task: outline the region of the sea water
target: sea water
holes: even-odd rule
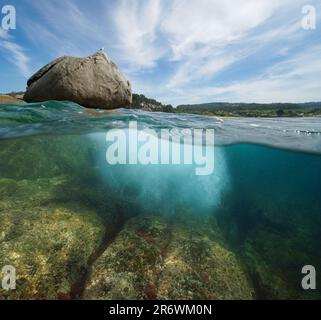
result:
[[[15,298],[133,298],[278,299],[307,299],[320,298],[321,291],[302,289],[302,267],[312,265],[317,272],[321,272],[321,118],[275,119],[224,119],[194,115],[158,113],[122,109],[114,111],[88,110],[74,103],[52,101],[40,104],[1,104],[0,110],[0,217],[2,224],[0,243],[0,266],[7,264],[15,266],[18,278]],[[195,164],[109,164],[106,160],[106,133],[111,130],[123,130],[130,135],[129,123],[135,121],[139,130],[148,129],[158,133],[163,129],[177,130],[210,129],[215,130],[215,145],[213,149],[215,161],[214,172],[208,175],[195,175]],[[114,278],[103,281],[113,283],[113,288],[103,290],[93,284],[102,264]],[[48,280],[46,285],[29,275],[34,273]],[[86,250],[76,249],[84,238],[87,242]],[[126,284],[115,280],[120,271]],[[25,293],[31,285],[35,294]],[[47,240],[56,236],[55,244]],[[115,261],[109,257],[121,254]],[[82,222],[85,229],[79,229]]]

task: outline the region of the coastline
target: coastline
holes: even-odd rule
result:
[[[21,99],[18,99],[9,95],[0,95],[0,103],[24,103],[26,102]]]
[[[174,107],[170,105],[165,105],[158,101],[148,98],[143,95],[133,94],[133,103],[130,109],[135,109],[150,112],[168,113],[173,114],[177,113],[182,114],[191,114],[203,116],[214,117],[221,119],[254,118],[301,118],[308,117],[306,118],[321,117],[321,107],[308,107],[310,106],[303,107],[298,105],[294,105],[291,107],[287,106],[279,109],[272,104],[268,104],[264,107],[257,108],[253,108],[252,104],[248,104],[248,107],[242,107],[240,108],[228,106],[228,105],[221,108],[215,107],[211,109],[201,110],[195,110],[192,108],[181,108],[180,106]],[[24,92],[10,92],[12,93],[0,94],[0,103],[28,103],[23,100]],[[86,108],[90,114],[92,112],[90,108]],[[104,111],[104,109],[95,109],[98,110]],[[219,104],[221,103],[213,103],[213,105]],[[310,103],[306,103],[307,106]],[[111,111],[110,109],[107,113]]]

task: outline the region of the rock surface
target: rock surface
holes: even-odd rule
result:
[[[95,211],[75,202],[63,203],[56,203],[52,199],[59,188],[63,186],[66,180],[65,176],[52,179],[40,179],[36,181],[26,180],[0,179],[0,217],[1,221],[0,230],[0,258],[1,266],[8,265],[14,266],[16,270],[16,289],[7,291],[0,289],[0,299],[69,299],[75,285],[87,268],[88,259],[100,244],[104,235],[104,224]]]
[[[92,143],[83,137],[67,136],[50,137],[49,136],[0,141],[0,266],[11,265],[15,267],[17,277],[15,290],[6,291],[0,288],[0,299],[68,299],[78,296],[78,286],[86,272],[91,255],[95,254],[102,242],[110,220],[108,208],[105,204],[108,193],[96,178],[90,172]]]
[[[114,108],[129,107],[132,102],[132,94],[130,82],[125,79],[116,66],[105,54],[101,49],[95,54],[85,58],[81,58],[66,56],[61,57],[51,62],[42,68],[31,77],[27,83],[27,90],[24,96],[25,102],[40,102],[50,100],[67,100],[72,101],[89,108],[114,109]]]
[[[160,216],[139,216],[128,221],[125,227],[119,234],[115,240],[96,261],[93,265],[86,284],[83,299],[105,299],[109,300],[118,299],[254,299],[254,291],[243,270],[242,266],[235,255],[227,248],[219,237],[219,231],[211,221],[202,217],[203,221],[183,215],[182,219],[176,216],[172,219]]]
[[[256,189],[252,192],[258,192],[260,196],[248,198],[246,191],[240,194],[238,190],[246,190],[244,186],[239,186],[234,192],[238,193],[239,198],[235,195],[229,195],[223,200],[224,204],[217,216],[219,227],[225,238],[244,266],[248,276],[251,280],[256,293],[256,298],[260,300],[305,300],[309,299],[320,300],[321,296],[319,290],[302,290],[301,283],[303,277],[301,273],[302,267],[308,263],[314,266],[320,266],[321,256],[320,249],[320,229],[321,219],[319,202],[307,207],[301,196],[293,199],[293,195],[280,193],[276,197],[275,190],[266,191],[264,195]],[[247,171],[244,176],[251,176]],[[243,180],[250,185],[249,180]],[[270,198],[266,195],[271,192]],[[273,198],[273,201],[266,201]]]

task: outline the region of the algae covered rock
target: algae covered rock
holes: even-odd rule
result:
[[[85,136],[41,136],[0,141],[0,266],[11,265],[15,267],[17,276],[16,289],[11,291],[0,290],[0,299],[66,299],[77,297],[80,283],[86,272],[90,258],[100,246],[105,235],[106,227],[110,221],[108,193],[95,174],[93,156],[91,151],[94,147]]]
[[[130,220],[115,240],[96,261],[93,265],[85,287],[83,299],[253,299],[254,292],[237,257],[225,247],[215,226],[206,219],[200,220],[189,216],[182,220],[177,217],[145,216],[139,216]]]
[[[1,221],[0,228],[0,265],[13,265],[16,270],[16,289],[8,291],[0,290],[0,299],[66,299],[71,298],[73,287],[85,272],[90,255],[97,249],[101,242],[104,234],[104,225],[100,217],[95,213],[76,203],[51,203],[50,198],[55,189],[63,182],[63,179],[43,179],[37,182],[25,180],[17,181],[10,179],[0,179],[0,217]]]
[[[186,299],[208,299],[213,300],[244,299],[254,299],[254,291],[239,260],[235,254],[225,245],[223,240],[217,240],[218,229],[213,229],[203,226],[203,230],[199,223],[196,225],[176,224],[173,229],[173,235],[172,240],[167,250],[167,255],[164,263],[162,275],[159,280],[158,299],[173,299],[177,300]]]
[[[303,277],[301,270],[308,263],[314,266],[319,266],[321,258],[319,254],[315,254],[315,242],[311,241],[311,235],[301,235],[298,230],[295,233],[289,232],[282,234],[263,226],[259,226],[252,236],[248,238],[242,250],[242,257],[247,268],[248,272],[252,279],[259,299],[296,299],[300,300],[309,299],[321,299],[320,292],[313,290],[303,290],[301,286],[301,281]]]
[[[168,243],[168,226],[162,217],[143,217],[139,216],[128,221],[125,227],[119,234],[115,240],[96,261],[93,265],[86,284],[83,299],[104,299],[108,300],[117,299],[149,299],[156,298],[153,288],[162,270],[163,261],[166,247]]]
[[[124,221],[135,212],[134,199],[124,199],[124,193],[109,186],[101,175],[101,169],[97,164],[97,157],[104,153],[94,141],[85,135],[60,135],[50,136],[46,135],[0,141],[0,220],[0,266],[11,265],[15,267],[17,275],[16,290],[8,291],[0,290],[0,299],[61,299],[80,298],[84,280],[91,262],[101,251],[106,241],[118,233]],[[114,278],[118,291],[127,290],[126,277],[115,277]],[[132,291],[128,290],[128,297]]]
[[[270,299],[285,300],[292,299],[320,299],[321,295],[317,290],[303,290],[301,283],[303,275],[301,271],[304,265],[313,265],[318,270],[321,263],[320,244],[320,227],[321,223],[320,206],[319,202],[311,202],[310,207],[303,202],[301,197],[294,198],[285,194],[280,194],[280,198],[274,197],[274,201],[266,201],[266,194],[250,198],[251,202],[247,200],[243,192],[241,201],[236,196],[237,202],[226,201],[226,209],[222,209],[218,217],[219,224],[226,239],[240,258],[253,285],[256,298],[265,300]],[[317,286],[319,281],[317,277]]]
[[[28,102],[40,102],[50,100],[67,100],[72,101],[89,108],[111,109],[125,107],[129,107],[132,102],[132,93],[130,84],[119,71],[117,67],[106,55],[102,49],[93,55],[83,58],[65,56],[57,59],[51,62],[42,68],[29,79],[27,84],[28,86],[23,99]]]

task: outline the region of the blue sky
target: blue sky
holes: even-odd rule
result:
[[[297,102],[321,100],[321,0],[99,0],[0,0],[0,9],[7,4],[14,5],[17,13],[17,29],[6,32],[0,28],[0,93],[15,90],[24,90],[27,78],[42,66],[58,56],[65,55],[85,56],[93,53],[102,47],[133,85],[134,91],[174,105],[185,103],[197,103],[213,101],[248,102]],[[302,9],[303,5],[313,5],[316,10],[316,30],[306,30],[302,28]]]

